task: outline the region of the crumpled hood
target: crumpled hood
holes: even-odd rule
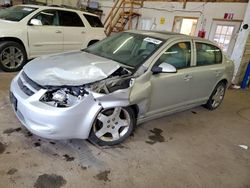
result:
[[[45,56],[35,59],[24,66],[24,71],[28,77],[38,84],[44,86],[76,86],[85,84],[90,83],[101,80],[106,78],[117,70],[120,66],[117,62],[101,57],[81,51],[73,52],[49,56]]]

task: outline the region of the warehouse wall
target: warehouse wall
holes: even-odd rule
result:
[[[175,16],[182,16],[199,17],[198,25],[198,29],[196,30],[196,34],[201,27],[202,21],[205,21],[205,30],[208,36],[212,22],[213,18],[218,18],[223,19],[225,13],[234,13],[234,19],[243,19],[246,7],[246,3],[206,3],[208,4],[200,3],[188,3],[185,10],[182,9],[183,3],[155,3],[149,2],[144,4],[144,8],[142,10],[142,17],[155,18],[156,20],[156,29],[161,30],[167,30],[171,32]],[[163,17],[166,19],[166,23],[161,25],[160,20],[161,17]]]
[[[239,20],[243,20],[247,5],[247,3],[198,3],[194,2],[192,3],[188,2],[186,8],[187,9],[183,9],[183,3],[173,2],[144,2],[144,7],[138,10],[142,15],[141,19],[146,19],[154,21],[155,19],[155,30],[164,30],[171,31],[173,26],[174,18],[176,16],[182,16],[197,17],[199,18],[198,22],[198,26],[196,30],[196,35],[198,32],[198,30],[202,28],[202,24],[204,23],[204,28],[206,32],[206,36],[209,36],[210,28],[212,24],[213,18],[222,19],[224,18],[224,13],[234,13],[234,19]],[[112,1],[104,0],[100,1],[101,8],[104,12],[103,20],[107,16],[112,6]],[[164,24],[160,24],[160,20],[162,17],[166,19]]]

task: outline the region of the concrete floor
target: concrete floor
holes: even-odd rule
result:
[[[32,187],[92,187],[134,187],[150,188],[201,187],[250,188],[250,149],[244,149],[238,146],[239,144],[250,146],[250,91],[234,90],[229,90],[221,107],[214,111],[208,111],[201,107],[172,115],[140,125],[132,136],[120,146],[102,148],[94,146],[87,141],[82,140],[56,141],[43,139],[29,133],[24,128],[20,129],[20,124],[11,109],[8,96],[9,83],[14,74],[0,72],[0,187],[23,187],[27,188]]]

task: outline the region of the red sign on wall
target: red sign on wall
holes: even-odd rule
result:
[[[224,15],[224,19],[231,20],[233,19],[234,15],[234,13],[225,13]]]
[[[198,32],[198,37],[203,38],[205,38],[206,32],[207,31],[201,30]]]

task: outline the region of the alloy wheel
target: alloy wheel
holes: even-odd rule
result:
[[[123,137],[127,132],[128,132],[131,120],[130,116],[128,112],[125,108],[119,107],[115,107],[117,108],[109,109],[102,111],[98,114],[96,122],[94,123],[93,130],[96,137],[103,141],[108,142],[116,141]]]
[[[221,103],[223,99],[225,91],[225,89],[223,85],[220,85],[217,89],[215,93],[212,98],[212,106],[213,108],[217,108]]]
[[[13,46],[9,46],[2,50],[2,51],[0,55],[1,61],[3,66],[9,69],[13,69],[17,68],[22,65],[22,64],[24,60],[24,56],[22,52],[19,48]]]

